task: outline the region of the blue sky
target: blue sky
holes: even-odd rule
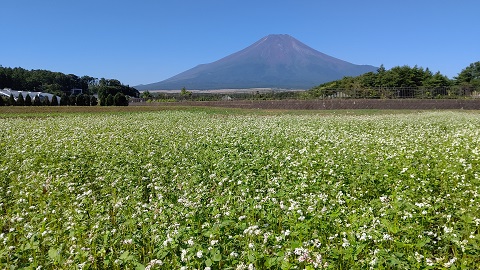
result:
[[[1,0],[0,35],[0,65],[7,67],[22,67],[28,69],[44,69],[66,73],[118,79],[124,84],[135,85],[161,81],[197,65],[214,61],[242,49],[269,34],[289,34],[318,51],[355,64],[383,65],[387,68],[404,65],[424,67],[434,72],[438,71],[451,78],[471,63],[480,61],[480,30],[478,16],[480,9],[480,0],[438,0],[356,1],[338,0],[334,1],[308,0],[266,0],[142,0],[134,1],[118,0],[114,1],[100,0]]]

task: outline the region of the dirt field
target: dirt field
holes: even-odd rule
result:
[[[61,115],[67,113],[118,113],[143,112],[169,110],[178,110],[203,111],[217,113],[275,113],[279,112],[302,113],[317,113],[314,111],[323,111],[327,113],[343,110],[358,113],[372,112],[369,110],[388,112],[400,111],[435,110],[480,110],[480,99],[453,99],[449,100],[405,99],[401,100],[359,99],[352,100],[344,99],[337,99],[333,100],[268,100],[214,101],[203,101],[163,102],[145,102],[131,103],[127,107],[122,106],[118,107],[114,106],[109,107],[97,106],[92,107],[86,106],[33,106],[29,107],[21,106],[4,106],[0,107],[0,118],[7,117],[42,117],[56,115]]]
[[[222,107],[233,108],[256,109],[302,110],[328,110],[351,109],[390,109],[394,110],[411,109],[415,110],[448,109],[454,110],[458,109],[475,110],[480,110],[480,99],[397,99],[333,99],[331,100],[252,100],[230,101],[189,101],[166,103],[130,103],[130,106],[199,106]]]

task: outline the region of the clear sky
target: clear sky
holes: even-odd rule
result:
[[[332,0],[156,0],[0,0],[0,65],[7,67],[22,67],[28,69],[44,69],[82,76],[87,75],[99,78],[117,79],[131,86],[161,81],[200,64],[209,63],[242,49],[269,34],[289,34],[309,46],[328,55],[356,64],[383,65],[388,69],[395,66],[407,65],[428,68],[433,72],[439,71],[451,79],[471,63],[480,61],[480,0]]]

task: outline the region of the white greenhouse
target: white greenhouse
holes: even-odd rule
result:
[[[16,101],[21,93],[24,99],[28,95],[30,96],[32,100],[36,97],[38,97],[42,100],[46,98],[51,102],[54,95],[49,93],[38,92],[24,91],[20,91],[14,90],[7,88],[2,89],[4,90],[0,89],[0,96],[10,97],[10,95],[14,95],[13,96]],[[60,97],[57,96],[57,102],[60,103]]]

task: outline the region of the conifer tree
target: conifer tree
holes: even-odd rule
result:
[[[32,100],[30,95],[28,93],[27,96],[25,98],[25,106],[32,106]]]
[[[41,105],[44,106],[50,106],[50,102],[48,98],[46,97],[42,100],[41,101]]]
[[[83,106],[87,105],[84,103],[86,103],[85,96],[82,94],[81,94],[77,96],[76,99],[76,105],[79,106]]]
[[[58,103],[57,96],[55,95],[53,95],[52,100],[50,104],[50,106],[56,106],[60,105]]]
[[[68,98],[68,105],[73,106],[77,105],[76,102],[76,96],[72,94],[72,96],[71,94]]]
[[[33,100],[33,105],[36,106],[41,106],[42,104],[41,100],[40,99],[39,95],[36,95]]]
[[[68,96],[64,93],[63,93],[60,100],[60,106],[65,106],[69,105],[69,100]]]
[[[22,93],[19,93],[19,95],[16,101],[16,105],[19,106],[23,106],[25,105],[25,101]]]
[[[93,106],[97,106],[98,102],[97,98],[95,96],[91,96],[91,100],[90,105]]]
[[[10,106],[15,106],[16,104],[15,98],[14,97],[12,93],[9,98],[9,102],[8,102]]]

